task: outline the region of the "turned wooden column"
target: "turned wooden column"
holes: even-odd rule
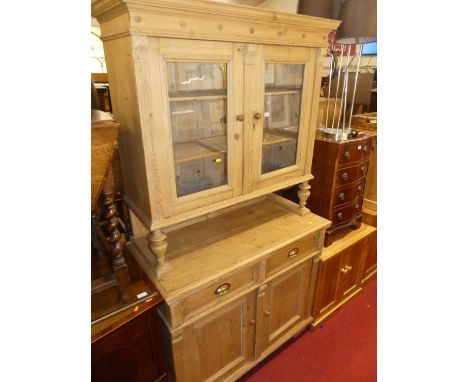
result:
[[[154,256],[156,261],[156,277],[160,278],[163,273],[167,271],[171,268],[167,262],[165,256],[167,249],[168,244],[166,240],[167,236],[160,230],[154,230],[149,233],[147,237],[148,241],[149,241],[148,246],[151,252]]]
[[[117,209],[114,203],[113,192],[110,190],[103,191],[104,218],[106,222],[107,240],[111,247],[112,263],[112,267],[116,280],[120,296],[123,300],[127,300],[127,295],[126,290],[130,284],[128,269],[125,259],[123,256],[123,250],[121,242],[121,234],[118,227],[119,226],[119,222],[117,218]]]
[[[306,207],[306,204],[307,200],[310,195],[310,191],[311,187],[307,181],[306,181],[299,184],[297,193],[299,198],[299,205],[300,205],[299,209],[302,213],[306,213],[311,211]]]

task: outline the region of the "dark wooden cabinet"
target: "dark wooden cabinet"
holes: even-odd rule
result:
[[[316,291],[314,298],[313,309],[313,326],[317,325],[350,299],[362,290],[362,284],[375,274],[377,269],[376,263],[377,259],[376,242],[377,232],[375,228],[363,223],[359,229],[348,233],[342,237],[337,239],[334,243],[325,249],[320,257]]]
[[[319,136],[315,141],[312,169],[313,179],[309,181],[311,194],[307,202],[307,207],[313,212],[332,221],[332,225],[326,231],[325,246],[330,245],[339,231],[348,228],[358,229],[362,219],[362,212],[363,196],[369,163],[370,143],[369,136],[361,132],[356,138],[341,142]]]
[[[161,298],[158,296],[131,308],[119,318],[114,318],[111,326],[101,330],[97,330],[93,337],[91,351],[91,360],[92,382],[150,382],[167,380],[166,368],[163,359],[159,328],[159,319],[156,308]]]

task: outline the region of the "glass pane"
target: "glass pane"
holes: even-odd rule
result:
[[[178,197],[227,184],[227,99],[226,76],[227,63],[200,63],[168,62],[167,67],[173,146],[176,180],[176,189]]]
[[[303,64],[281,64],[267,63],[265,67],[265,90],[264,113],[263,135],[262,158],[262,174],[290,166],[296,164],[298,129],[300,117],[300,111],[304,66]]]

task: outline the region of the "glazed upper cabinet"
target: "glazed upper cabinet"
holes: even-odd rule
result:
[[[328,33],[339,25],[339,21],[275,12],[268,10],[203,0],[97,0],[92,3],[92,13],[100,22],[114,111],[122,127],[120,143],[127,203],[149,231],[154,231],[309,180],[315,131],[311,126],[315,126],[322,72],[322,60],[326,50]]]

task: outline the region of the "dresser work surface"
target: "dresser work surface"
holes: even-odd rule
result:
[[[158,280],[153,273],[154,265],[154,258],[149,251],[145,237],[135,238],[129,245],[130,249],[167,302],[189,291],[215,280],[221,275],[259,261],[265,256],[315,231],[324,229],[330,225],[329,221],[312,213],[302,216],[293,213],[269,199],[263,200],[191,225],[167,233],[170,243],[167,253],[168,263],[172,268]]]

